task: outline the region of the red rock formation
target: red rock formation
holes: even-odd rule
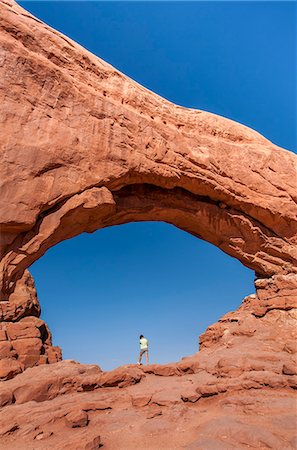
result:
[[[2,81],[1,100],[2,125],[0,138],[1,148],[1,198],[0,215],[2,246],[2,298],[13,292],[16,280],[20,278],[25,270],[52,245],[85,231],[90,232],[110,225],[140,220],[164,220],[214,244],[263,276],[296,271],[296,156],[279,148],[251,129],[210,113],[178,107],[145,89],[76,44],[39,21],[10,0],[1,3],[1,36],[2,60],[0,77]]]
[[[11,378],[25,369],[36,365],[56,362],[61,360],[61,352],[60,348],[52,346],[51,334],[45,322],[39,318],[40,314],[40,309],[36,293],[33,279],[26,269],[22,278],[17,281],[15,290],[11,295],[8,301],[4,301],[0,302],[0,379],[5,380]]]
[[[95,449],[103,444],[107,448],[140,449],[180,448],[211,450],[255,448],[294,449],[294,426],[296,375],[297,224],[296,215],[296,156],[276,146],[257,133],[241,125],[209,113],[179,107],[148,91],[78,45],[33,17],[11,0],[0,3],[0,109],[2,126],[0,132],[1,183],[0,214],[1,237],[0,364],[1,445],[6,449],[84,448]],[[111,225],[143,220],[163,220],[214,244],[257,272],[256,294],[247,297],[238,311],[227,314],[200,337],[200,352],[175,364],[143,367],[127,366],[105,373],[96,366],[85,366],[71,362],[61,362],[60,348],[52,347],[50,331],[42,320],[33,281],[27,268],[53,245],[85,231],[90,232]]]
[[[259,315],[258,303],[261,302],[255,294],[246,298],[239,309],[224,316],[218,323],[211,326],[201,338],[199,353],[176,363],[166,365],[132,366],[121,367],[111,372],[103,372],[96,366],[81,365],[71,360],[31,368],[0,385],[0,438],[4,449],[33,449],[99,448],[99,441],[105,448],[134,449],[169,449],[240,450],[249,447],[263,449],[268,448],[294,450],[295,442],[297,372],[296,367],[297,348],[296,307],[268,307]]]

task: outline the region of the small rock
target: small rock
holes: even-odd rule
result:
[[[188,402],[193,403],[197,402],[201,396],[199,393],[195,392],[188,392],[190,393],[185,393],[181,394],[181,398],[184,402]]]
[[[84,450],[96,450],[100,448],[101,444],[101,440],[100,436],[96,436],[96,437],[92,439],[92,440],[87,443],[86,444]]]
[[[131,399],[132,405],[136,407],[142,407],[147,406],[150,401],[152,397],[151,395],[141,395],[137,396],[132,396]]]
[[[284,364],[282,369],[282,373],[286,375],[297,375],[297,366],[292,363],[288,363]]]
[[[34,439],[37,440],[41,440],[46,439],[53,435],[53,432],[42,432],[38,434],[37,434]]]
[[[13,394],[11,390],[0,387],[0,408],[2,408],[4,406],[12,404],[14,402],[14,398]]]
[[[74,410],[67,414],[65,418],[66,422],[66,425],[71,428],[83,427],[87,426],[89,421],[87,412],[82,410]]]
[[[150,410],[147,416],[147,419],[151,419],[158,416],[162,415],[162,411],[161,408],[155,408],[151,410]]]

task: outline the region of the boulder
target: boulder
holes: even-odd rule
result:
[[[4,359],[0,359],[0,380],[8,380],[12,378],[16,375],[22,372],[23,368],[23,366],[21,362],[16,360],[12,358],[2,358]]]
[[[84,427],[88,425],[88,415],[86,411],[78,409],[75,409],[67,414],[65,417],[66,425],[71,428]]]

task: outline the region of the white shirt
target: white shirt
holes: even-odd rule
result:
[[[147,339],[143,337],[143,338],[140,339],[140,348],[141,350],[149,348],[148,347],[148,341]]]

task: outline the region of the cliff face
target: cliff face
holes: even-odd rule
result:
[[[297,156],[276,146],[254,131],[224,118],[209,113],[179,107],[148,91],[78,45],[33,17],[11,0],[0,3],[0,120],[0,225],[1,229],[0,370],[1,438],[6,448],[49,448],[99,448],[100,442],[110,448],[136,448],[241,449],[248,445],[257,448],[294,448],[294,409],[293,391],[296,387],[297,211],[296,202]],[[121,223],[147,220],[165,221],[214,244],[256,272],[255,294],[245,299],[239,310],[224,317],[201,337],[199,353],[176,364],[144,367],[126,366],[106,374],[97,367],[61,361],[61,350],[51,345],[51,335],[45,323],[39,318],[40,310],[32,278],[26,269],[53,245],[78,234]]]

